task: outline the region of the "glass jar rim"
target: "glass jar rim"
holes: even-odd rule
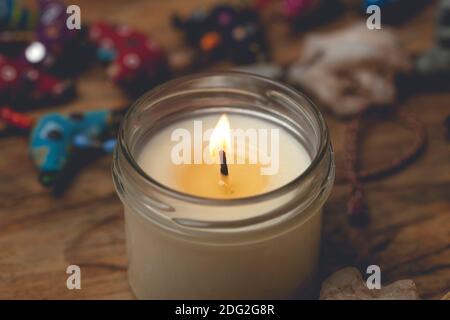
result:
[[[184,201],[192,203],[214,206],[235,206],[248,204],[268,200],[266,199],[274,198],[294,188],[308,177],[319,164],[326,155],[330,140],[327,126],[322,114],[316,105],[305,95],[290,86],[266,77],[249,73],[238,71],[225,71],[221,72],[206,72],[198,73],[177,78],[160,85],[147,92],[133,103],[124,117],[118,136],[118,147],[124,156],[129,165],[134,169],[145,182],[149,184],[158,191],[168,196]],[[259,194],[246,197],[231,199],[209,198],[185,193],[174,189],[167,186],[153,178],[145,172],[137,162],[126,142],[124,125],[129,119],[132,113],[140,106],[140,102],[148,99],[165,89],[193,80],[218,76],[227,77],[239,77],[269,84],[280,89],[294,97],[306,100],[309,104],[318,122],[320,136],[318,140],[320,144],[318,149],[307,168],[300,174],[290,181],[278,188]]]

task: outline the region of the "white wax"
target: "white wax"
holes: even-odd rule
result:
[[[319,263],[322,212],[319,208],[307,213],[308,218],[287,232],[257,243],[228,245],[217,245],[186,240],[167,233],[151,223],[141,215],[129,208],[125,208],[126,234],[129,265],[128,270],[130,286],[138,299],[295,299],[308,297],[315,283]]]
[[[279,188],[288,183],[304,172],[311,162],[310,156],[300,142],[284,129],[271,122],[258,118],[242,115],[228,114],[232,129],[240,129],[244,130],[251,129],[267,129],[267,133],[274,129],[279,131],[279,138],[278,169],[275,174],[267,175],[266,179],[267,183],[260,191],[260,193],[265,193]],[[174,168],[175,165],[171,158],[171,151],[176,143],[171,141],[171,135],[177,128],[184,128],[193,134],[194,130],[194,119],[188,119],[173,124],[161,130],[152,136],[148,142],[143,148],[137,159],[138,163],[147,174],[159,182],[168,187],[186,193],[190,191],[181,189],[177,183],[178,177]],[[219,115],[209,115],[196,120],[202,120],[204,130],[214,128],[219,118]],[[202,175],[197,179],[206,179],[210,178]],[[232,177],[233,172],[229,173]]]

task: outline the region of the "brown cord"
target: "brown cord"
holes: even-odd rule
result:
[[[358,158],[360,141],[362,134],[362,124],[367,113],[361,113],[347,125],[346,136],[345,162],[346,166],[346,174],[352,189],[350,200],[349,198],[347,209],[351,223],[361,225],[368,222],[368,211],[364,199],[364,191],[363,182],[378,179],[405,168],[409,164],[417,158],[426,145],[426,134],[423,126],[416,117],[409,113],[402,111],[394,111],[389,114],[390,118],[404,126],[414,133],[414,142],[406,153],[390,161],[384,165],[369,169],[364,169],[358,170]]]

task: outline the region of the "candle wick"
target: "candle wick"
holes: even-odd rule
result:
[[[225,151],[221,150],[220,152],[219,150],[220,164],[220,171],[221,175],[226,176],[228,176],[228,167],[226,158],[226,154]]]

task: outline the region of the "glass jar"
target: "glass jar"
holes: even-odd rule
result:
[[[235,72],[192,75],[171,81],[150,91],[135,102],[123,120],[113,161],[113,178],[117,192],[124,205],[127,249],[129,262],[129,281],[134,294],[141,299],[273,299],[302,297],[314,283],[320,250],[322,208],[331,191],[335,173],[333,153],[326,124],[318,109],[303,95],[288,86],[259,76]],[[225,112],[243,114],[275,123],[294,136],[310,155],[311,163],[305,171],[280,188],[259,195],[237,199],[209,199],[183,193],[161,183],[145,173],[135,159],[145,143],[158,130],[181,119],[201,117],[206,114],[220,114]],[[232,211],[235,219],[222,219]]]

